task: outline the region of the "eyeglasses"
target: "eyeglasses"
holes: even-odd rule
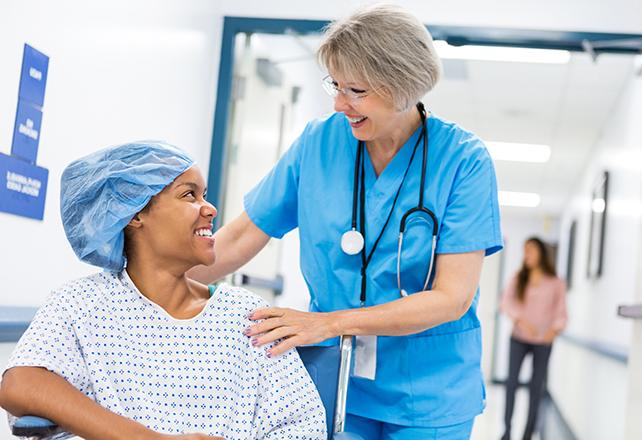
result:
[[[322,85],[324,89],[331,97],[335,98],[341,93],[347,98],[352,101],[357,101],[368,96],[373,90],[365,90],[354,88],[355,87],[340,88],[335,80],[329,75],[326,75],[322,81]]]

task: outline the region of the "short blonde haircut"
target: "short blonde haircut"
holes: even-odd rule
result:
[[[441,63],[433,45],[432,38],[426,28],[419,20],[402,8],[392,4],[376,4],[359,9],[350,16],[333,22],[326,27],[323,40],[317,52],[318,61],[327,69],[349,81],[365,81],[370,88],[381,94],[388,95],[397,111],[404,111],[414,105],[435,86],[441,75]]]

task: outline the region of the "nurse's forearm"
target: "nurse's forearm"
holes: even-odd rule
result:
[[[345,310],[332,313],[337,335],[367,335],[398,336],[418,333],[446,322],[457,320],[462,316],[461,309],[448,293],[436,290],[426,292],[422,292],[385,304],[358,309]]]
[[[388,303],[370,307],[346,310],[330,313],[331,321],[336,335],[376,335],[397,336],[417,333],[444,323],[460,319],[470,307],[475,295],[479,281],[484,255],[483,251],[462,254],[442,254],[437,257],[437,270],[433,290],[414,294]]]
[[[187,276],[203,283],[208,284],[236,271],[254,257],[269,241],[270,237],[255,225],[244,211],[240,216],[228,224],[222,227],[214,234],[216,259],[215,263],[211,266],[197,266],[188,271]]]

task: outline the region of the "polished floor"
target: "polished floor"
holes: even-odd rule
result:
[[[483,414],[477,417],[472,433],[471,440],[499,440],[503,434],[504,428],[503,415],[504,417],[504,387],[500,385],[487,385],[487,405]],[[517,392],[513,417],[511,439],[521,439],[526,422],[528,407],[528,391],[525,387],[521,387]],[[533,440],[541,440],[537,433],[533,436]]]

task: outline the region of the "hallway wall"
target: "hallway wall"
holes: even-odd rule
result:
[[[38,163],[51,171],[43,223],[0,213],[0,305],[40,305],[53,286],[98,270],[77,261],[64,237],[58,211],[59,179],[63,169],[71,160],[102,147],[134,139],[159,138],[177,144],[194,155],[206,175],[209,161],[223,19],[225,15],[327,19],[349,12],[362,1],[294,2],[290,0],[261,1],[155,0],[97,2],[28,0],[0,2],[0,151],[9,154],[23,45],[26,41],[51,57]],[[598,341],[626,353],[635,351],[639,363],[641,347],[632,347],[633,324],[614,316],[617,304],[640,301],[639,263],[642,244],[642,101],[642,80],[632,74],[591,162],[559,224],[561,252],[565,251],[569,221],[578,220],[575,285],[569,295],[569,334],[585,340]],[[401,1],[427,23],[504,27],[642,33],[642,1],[571,0],[563,2],[540,0],[477,2],[470,0],[447,1]],[[576,434],[583,439],[623,438],[626,413],[634,407],[627,388],[635,368],[599,356],[561,339],[552,357],[550,389]],[[590,188],[599,170],[611,170],[611,201],[608,221],[605,276],[596,282],[585,279]],[[507,242],[504,280],[514,271],[523,238],[540,230],[555,239],[557,227],[543,228],[541,219],[532,219],[532,229],[525,218],[506,216],[504,225]]]
[[[616,352],[627,354],[632,350],[632,322],[616,316],[617,305],[633,303],[641,286],[638,273],[641,254],[640,237],[642,222],[642,125],[642,78],[632,71],[628,83],[623,86],[621,98],[606,127],[582,178],[562,217],[560,247],[563,253],[561,261],[565,262],[569,227],[574,219],[577,223],[573,288],[568,292],[569,318],[567,334],[580,341],[599,344]],[[555,348],[551,366],[553,373],[549,385],[552,394],[577,436],[584,439],[624,438],[626,419],[629,378],[636,374],[630,365],[599,355],[568,340],[561,339]],[[606,226],[603,275],[596,280],[586,278],[592,188],[597,177],[604,169],[610,172]],[[631,423],[640,423],[637,416]]]
[[[159,138],[175,143],[194,155],[206,174],[209,158],[223,15],[329,19],[347,13],[363,2],[332,0],[324,3],[294,2],[290,0],[260,1],[158,0],[87,2],[76,0],[10,0],[0,3],[0,152],[9,153],[23,43],[27,42],[51,57],[38,162],[50,171],[44,222],[39,222],[1,213],[0,243],[5,252],[0,253],[0,304],[39,305],[52,286],[97,270],[77,261],[63,236],[58,211],[59,177],[65,165],[75,158],[102,147],[134,139]],[[598,0],[553,2],[542,8],[542,1],[530,0],[520,2],[519,7],[509,0],[499,0],[491,4],[462,0],[446,3],[431,1],[401,1],[426,23],[625,32],[642,32],[642,4],[631,0],[619,0],[617,9]]]

